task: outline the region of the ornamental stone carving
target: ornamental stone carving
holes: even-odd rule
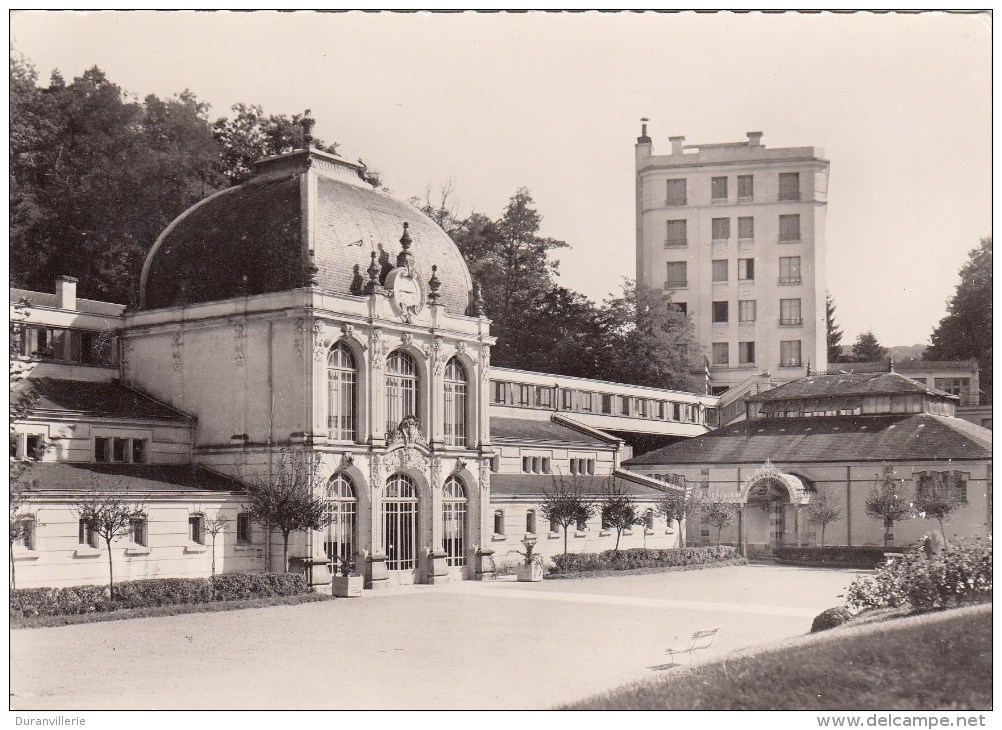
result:
[[[485,491],[489,488],[490,470],[490,466],[489,461],[481,459],[479,473],[479,486],[481,491]]]
[[[171,353],[172,359],[172,370],[175,372],[181,372],[183,369],[183,354],[182,350],[184,341],[183,334],[180,330],[174,333],[172,337]]]
[[[480,350],[479,361],[480,359],[481,379],[485,384],[489,382],[490,350],[489,346],[483,345]]]
[[[370,462],[370,486],[374,491],[379,489],[382,483],[382,457],[377,454],[372,454]]]
[[[381,371],[384,369],[386,356],[386,344],[382,334],[382,329],[377,327],[372,329],[370,334],[370,338],[372,350],[372,366],[375,371]]]
[[[302,360],[304,352],[304,342],[306,330],[306,322],[304,318],[301,317],[296,319],[295,328],[294,348],[298,359]]]
[[[429,467],[429,459],[414,447],[406,447],[389,452],[383,459],[383,463],[387,471],[390,471],[402,468],[409,468],[426,473]]]
[[[234,331],[234,356],[235,364],[238,369],[243,368],[245,357],[246,333],[245,326],[242,322],[234,321],[232,323]]]

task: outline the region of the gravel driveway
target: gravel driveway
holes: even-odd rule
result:
[[[537,584],[464,582],[437,586],[417,586],[331,602],[12,631],[11,636],[11,707],[15,709],[419,709],[545,709],[665,671],[663,649],[708,626],[723,626],[711,655],[804,634],[815,614],[833,605],[857,572],[748,564],[700,571],[542,582]]]

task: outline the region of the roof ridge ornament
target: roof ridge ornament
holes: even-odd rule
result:
[[[441,287],[441,282],[437,276],[437,265],[432,264],[432,274],[428,282],[429,292],[427,296],[427,299],[430,304],[437,304],[440,296],[439,291]]]
[[[482,288],[479,281],[474,281],[474,287],[473,310],[476,316],[481,317],[485,316],[486,309],[485,304],[486,304],[482,294]]]
[[[378,278],[381,269],[377,262],[377,253],[374,249],[371,253],[371,261],[367,271],[369,279],[365,287],[365,293],[371,294],[383,291]]]
[[[397,267],[402,268],[407,268],[410,273],[413,273],[414,257],[410,250],[412,244],[412,240],[409,233],[409,223],[403,222],[403,233],[399,241],[402,247],[401,251],[397,258]]]

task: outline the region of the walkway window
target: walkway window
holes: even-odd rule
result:
[[[387,432],[391,432],[397,429],[403,419],[407,416],[418,417],[418,382],[417,370],[414,360],[407,353],[398,350],[391,353],[388,357],[386,367],[386,398]]]
[[[188,521],[189,531],[189,542],[197,544],[204,544],[205,540],[204,533],[204,516],[200,514],[189,515]]]
[[[354,357],[346,345],[338,342],[329,352],[327,362],[328,398],[328,435],[330,439],[353,442],[356,438],[356,408],[358,371]]]
[[[499,535],[504,535],[504,514],[502,510],[495,510],[494,515],[494,534]]]
[[[35,550],[35,534],[36,522],[34,518],[29,517],[25,517],[16,520],[13,525],[12,535],[13,545],[28,550]]]
[[[383,503],[383,526],[384,546],[387,559],[387,569],[394,571],[412,570],[416,567],[418,501],[416,488],[412,478],[398,472],[387,480],[386,493]]]
[[[535,510],[531,509],[526,512],[526,532],[532,534],[536,534],[536,514]]]
[[[444,486],[443,499],[443,549],[447,557],[447,564],[451,567],[461,567],[466,565],[465,539],[467,516],[467,498],[465,489],[461,481],[455,477],[449,477]]]
[[[148,522],[145,515],[138,515],[132,518],[131,525],[130,538],[133,545],[145,547],[148,546]]]
[[[78,525],[79,538],[78,540],[79,544],[89,546],[93,548],[99,548],[99,538],[93,524],[89,521],[84,519],[80,519]]]
[[[465,370],[462,365],[456,358],[451,358],[445,367],[444,400],[445,410],[444,439],[445,445],[460,446],[466,446],[466,430],[467,398],[468,388]]]
[[[354,554],[354,540],[357,510],[357,499],[353,483],[347,475],[338,472],[329,479],[325,496],[327,508],[328,523],[325,534],[324,549],[329,561],[333,558],[350,562]]]
[[[246,545],[252,543],[252,522],[250,513],[246,512],[242,512],[237,514],[236,529],[236,535],[237,543]]]

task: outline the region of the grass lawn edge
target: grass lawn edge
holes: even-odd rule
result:
[[[276,596],[226,601],[121,609],[115,611],[19,618],[10,618],[9,626],[10,630],[19,629],[47,628],[99,622],[170,616],[195,613],[208,613],[301,604],[329,600],[333,600],[332,596],[318,593],[308,593],[294,596]]]

